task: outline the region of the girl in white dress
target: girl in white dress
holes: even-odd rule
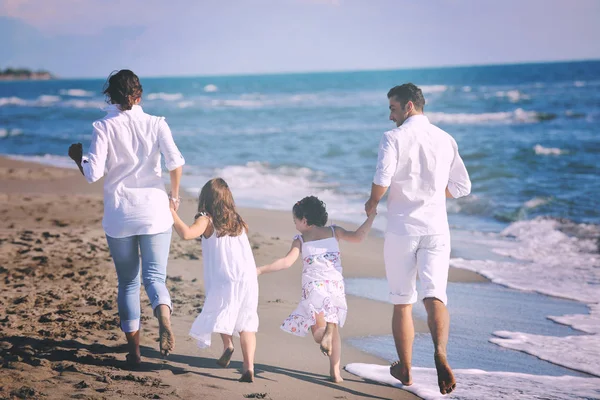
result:
[[[199,198],[198,212],[192,225],[188,226],[180,219],[173,208],[174,227],[179,236],[185,240],[201,237],[204,268],[204,280],[206,295],[202,311],[193,324],[189,334],[196,339],[199,347],[203,348],[211,346],[211,333],[220,333],[225,351],[217,363],[223,367],[228,366],[234,349],[232,335],[239,334],[243,357],[243,372],[239,382],[254,382],[254,359],[256,344],[256,334],[259,323],[257,311],[258,301],[258,286],[255,262],[247,235],[248,227],[236,210],[232,194],[226,182],[218,177],[207,182],[202,189]]]
[[[291,248],[286,256],[268,265],[257,268],[257,275],[289,268],[301,254],[303,259],[302,284],[302,297],[297,307],[283,323],[280,329],[299,336],[305,336],[310,328],[315,342],[319,343],[322,353],[328,356],[330,361],[330,375],[333,382],[343,382],[340,374],[341,344],[338,327],[343,326],[346,318],[347,308],[338,240],[346,240],[350,242],[360,242],[365,238],[371,227],[376,213],[372,213],[356,231],[349,231],[336,225],[326,226],[328,215],[324,203],[316,197],[309,196],[296,203],[293,208],[293,218],[296,228],[301,234],[294,237]]]

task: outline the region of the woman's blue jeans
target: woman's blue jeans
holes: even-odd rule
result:
[[[121,238],[114,238],[106,235],[109,248],[115,265],[118,278],[118,307],[122,330],[126,333],[134,332],[140,329],[140,254],[141,256],[141,274],[144,286],[153,310],[160,305],[166,305],[172,309],[171,299],[165,283],[172,231],[170,229],[162,233],[149,235],[138,235]]]

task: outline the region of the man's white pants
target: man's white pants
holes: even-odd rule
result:
[[[446,304],[448,299],[446,293],[451,247],[449,234],[418,236],[403,236],[387,232],[385,236],[384,249],[384,257],[386,272],[390,293],[390,302],[394,304],[413,304],[417,301],[416,278],[418,273],[420,282],[421,294],[421,299],[428,298],[436,298]]]

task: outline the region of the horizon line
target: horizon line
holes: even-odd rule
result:
[[[204,78],[237,77],[269,76],[286,75],[332,74],[341,73],[385,72],[398,71],[425,70],[463,68],[484,67],[515,66],[549,64],[561,64],[591,62],[600,62],[600,58],[588,58],[584,59],[555,60],[537,61],[504,62],[485,64],[452,64],[433,66],[386,68],[335,70],[318,70],[296,71],[264,72],[259,72],[216,74],[192,74],[172,75],[168,74],[164,75],[138,75],[144,79],[189,78]],[[107,79],[104,76],[88,77],[66,76],[68,77],[58,76],[49,71],[55,78],[52,80],[90,80]],[[117,71],[118,69],[112,70]]]

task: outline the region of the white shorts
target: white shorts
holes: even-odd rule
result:
[[[417,302],[416,278],[418,273],[420,282],[421,298],[436,298],[446,304],[447,300],[446,291],[449,267],[451,245],[449,234],[420,236],[403,236],[387,232],[385,236],[384,247],[384,258],[390,294],[390,302],[394,304],[413,304]]]

